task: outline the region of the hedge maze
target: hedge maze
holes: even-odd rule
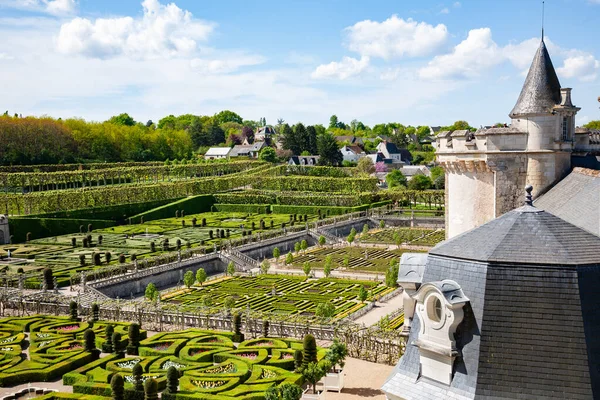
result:
[[[335,307],[334,319],[341,319],[365,306],[358,298],[361,285],[368,291],[367,301],[393,290],[378,282],[337,279],[326,279],[308,280],[303,277],[298,277],[286,275],[260,275],[253,277],[234,277],[201,286],[197,286],[164,295],[160,301],[176,305],[178,310],[192,310],[204,307],[211,307],[217,309],[223,309],[227,298],[232,297],[235,301],[233,308],[244,309],[262,313],[292,316],[312,317],[320,303],[332,303]],[[210,304],[206,305],[206,298]]]
[[[343,269],[349,272],[357,272],[384,273],[389,267],[392,260],[397,263],[403,252],[409,251],[414,252],[414,250],[389,250],[377,248],[346,247],[340,248],[320,247],[309,251],[303,254],[294,255],[294,259],[292,264],[287,265],[287,267],[297,269],[302,269],[305,262],[308,262],[312,269],[323,269],[327,259],[327,257],[331,257],[332,264],[331,269]]]
[[[144,392],[134,390],[138,381],[142,383],[151,378],[157,382],[158,391],[164,391],[167,385],[167,372],[171,366],[177,370],[179,377],[179,388],[176,394],[178,399],[226,400],[231,399],[263,399],[267,388],[284,383],[303,384],[302,376],[294,372],[294,351],[302,349],[302,342],[292,339],[259,338],[233,343],[234,333],[191,329],[175,332],[160,333],[148,338],[146,332],[141,329],[135,355],[126,355],[123,351],[128,343],[129,324],[100,321],[93,323],[74,321],[62,317],[35,316],[0,320],[0,387],[12,386],[27,382],[53,381],[62,378],[63,385],[72,386],[73,394],[53,393],[44,398],[90,399],[94,396],[110,397],[112,393],[110,382],[116,374],[124,379],[125,399],[144,399]],[[84,332],[91,329],[95,334],[95,346],[103,351],[85,349]],[[121,339],[115,348],[114,343],[107,347],[106,331],[114,333],[109,342],[121,335]],[[318,360],[325,356],[325,350],[318,348]]]
[[[445,239],[445,230],[437,230],[417,228],[387,228],[383,229],[372,230],[365,234],[361,235],[360,240],[364,243],[405,244],[427,246],[434,246]]]

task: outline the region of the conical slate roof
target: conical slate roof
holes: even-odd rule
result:
[[[453,258],[477,261],[517,264],[539,264],[547,266],[556,265],[586,265],[600,263],[600,238],[551,214],[530,205],[526,205],[507,213],[498,218],[449,240],[441,243],[431,250],[429,254]]]
[[[527,114],[550,113],[555,105],[559,104],[561,99],[561,86],[551,60],[545,44],[543,38],[535,55],[523,87],[517,102],[510,114],[511,117]]]

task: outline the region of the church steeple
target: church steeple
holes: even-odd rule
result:
[[[535,55],[523,87],[517,102],[509,116],[512,118],[534,114],[544,114],[551,113],[554,106],[560,104],[561,100],[561,86],[548,52],[543,37]]]

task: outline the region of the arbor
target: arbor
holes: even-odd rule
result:
[[[154,283],[150,282],[146,287],[145,292],[145,297],[148,301],[152,302],[156,301],[157,298],[159,293]]]
[[[341,152],[338,147],[338,144],[334,136],[330,133],[326,132],[317,138],[317,150],[319,157],[319,165],[339,166],[343,160],[343,156]]]
[[[265,147],[260,151],[259,158],[262,161],[274,163],[277,162],[277,156],[275,150],[271,147]]]
[[[433,183],[431,179],[427,176],[423,175],[415,175],[408,183],[408,189],[413,190],[427,190],[432,188],[433,187]]]
[[[191,271],[186,271],[183,278],[183,282],[185,286],[189,289],[194,283],[195,282],[195,278],[193,272]]]
[[[358,162],[356,167],[358,171],[363,173],[370,174],[375,173],[376,171],[375,166],[372,161],[371,158],[367,157],[362,157]]]
[[[407,182],[407,178],[403,175],[401,171],[396,169],[388,173],[386,177],[386,182],[389,188],[397,187],[406,186]]]
[[[202,285],[207,279],[207,275],[206,271],[202,268],[201,268],[197,270],[196,275],[196,280],[202,287]]]

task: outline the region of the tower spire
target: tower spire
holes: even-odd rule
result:
[[[541,32],[541,40],[544,41],[544,23],[545,5],[545,1],[542,1],[542,15]]]

